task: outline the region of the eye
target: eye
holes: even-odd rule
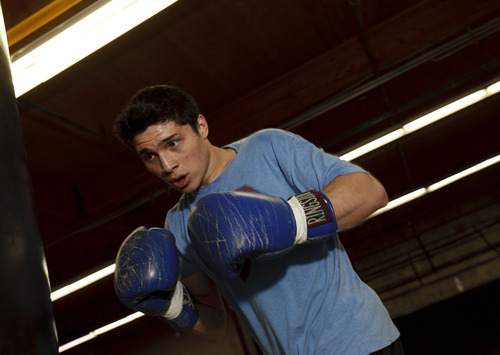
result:
[[[180,143],[180,140],[173,140],[169,142],[169,147],[173,148],[177,147]]]
[[[142,155],[142,159],[146,162],[149,162],[153,160],[155,157],[156,156],[152,153],[145,153]]]

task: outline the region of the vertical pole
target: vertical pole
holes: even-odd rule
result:
[[[12,81],[9,54],[3,15],[0,5],[0,354],[58,354],[57,338],[50,294],[50,288],[44,253],[34,211],[31,182],[27,166],[27,162],[22,133]]]

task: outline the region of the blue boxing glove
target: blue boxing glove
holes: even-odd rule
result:
[[[247,192],[227,192],[208,195],[199,200],[191,212],[188,221],[188,230],[189,236],[197,253],[209,269],[219,278],[225,280],[231,280],[238,276],[245,261],[250,258],[272,258],[285,254],[297,244],[325,240],[330,238],[337,230],[337,225],[334,212],[331,203],[323,193],[316,191],[308,191],[301,194],[293,196],[287,201],[279,197]]]
[[[122,244],[117,255],[114,279],[115,290],[118,297],[123,304],[132,309],[151,316],[157,316],[176,330],[187,330],[193,328],[198,319],[198,312],[194,305],[194,301],[190,293],[179,280],[179,259],[174,237],[168,230],[157,228],[147,229],[143,227],[139,227],[130,234]]]

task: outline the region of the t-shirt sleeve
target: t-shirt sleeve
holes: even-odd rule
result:
[[[303,191],[311,189],[323,190],[334,178],[342,175],[366,171],[359,166],[343,160],[332,154],[326,152],[298,135],[288,132],[281,132],[277,131],[270,135],[270,144],[275,155],[278,166],[285,177],[292,185]]]

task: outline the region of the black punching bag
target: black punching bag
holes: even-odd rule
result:
[[[58,347],[47,272],[44,253],[34,211],[31,182],[27,166],[26,156],[10,69],[10,63],[3,16],[0,6],[0,158],[0,354],[58,354]]]

